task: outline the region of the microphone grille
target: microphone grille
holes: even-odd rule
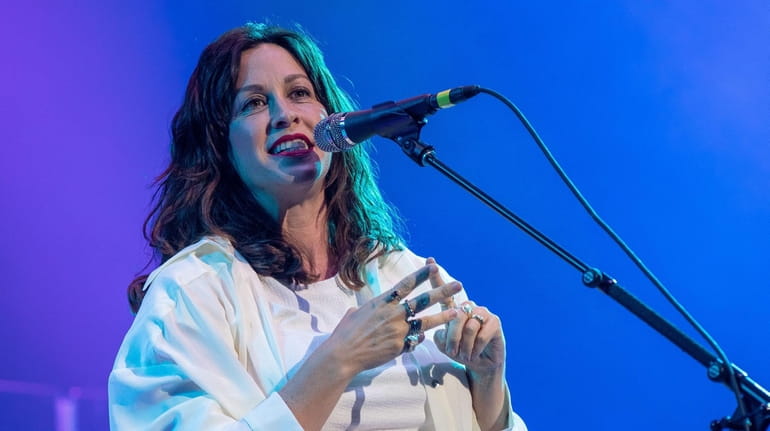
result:
[[[350,141],[345,131],[345,117],[346,113],[333,113],[326,118],[321,120],[314,128],[314,137],[316,145],[322,150],[328,152],[338,152],[347,151],[351,149],[355,146],[355,142]]]

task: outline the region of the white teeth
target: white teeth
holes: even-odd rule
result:
[[[296,140],[287,141],[280,144],[272,149],[271,152],[273,154],[278,154],[286,151],[299,150],[303,150],[308,148],[307,144],[304,140],[300,139],[294,139]]]

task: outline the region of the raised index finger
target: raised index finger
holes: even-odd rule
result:
[[[437,271],[429,276],[432,288],[435,289],[440,287],[446,284],[446,283],[441,276],[440,271]],[[455,303],[453,297],[449,297],[444,299],[440,301],[442,310],[450,309],[455,307]],[[426,264],[431,264],[436,265],[436,260],[432,257],[428,257],[426,260]]]
[[[387,302],[398,302],[410,294],[416,287],[429,279],[434,274],[438,272],[438,267],[434,264],[428,264],[410,274],[400,281],[393,287],[382,293],[379,297]]]
[[[431,284],[432,288],[436,288],[441,286],[445,283],[439,271],[434,272],[429,277]],[[432,257],[428,257],[426,260],[426,265],[436,265],[436,260]]]

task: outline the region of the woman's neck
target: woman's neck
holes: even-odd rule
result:
[[[280,197],[269,193],[259,193],[254,196],[260,203],[274,218],[280,226],[283,237],[300,252],[303,264],[303,268],[307,273],[316,275],[324,279],[334,276],[337,271],[337,261],[329,246],[328,215],[323,190],[319,189],[308,193],[301,193],[295,196],[289,191]]]
[[[330,251],[327,209],[321,194],[319,199],[308,200],[284,209],[279,215],[279,221],[282,232],[287,241],[298,249],[302,256],[303,266],[308,273],[317,275],[323,279],[331,278],[337,271],[337,261]]]

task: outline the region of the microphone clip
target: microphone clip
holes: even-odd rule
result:
[[[426,166],[425,161],[427,157],[435,152],[435,148],[420,141],[420,133],[423,126],[427,123],[427,119],[423,116],[416,116],[412,115],[406,111],[402,111],[404,115],[398,115],[399,121],[398,127],[392,128],[393,132],[384,137],[393,140],[402,150],[408,157],[422,167]]]
[[[427,158],[435,153],[435,148],[420,141],[418,137],[397,137],[392,139],[396,142],[406,155],[422,167],[426,166],[425,161]]]

